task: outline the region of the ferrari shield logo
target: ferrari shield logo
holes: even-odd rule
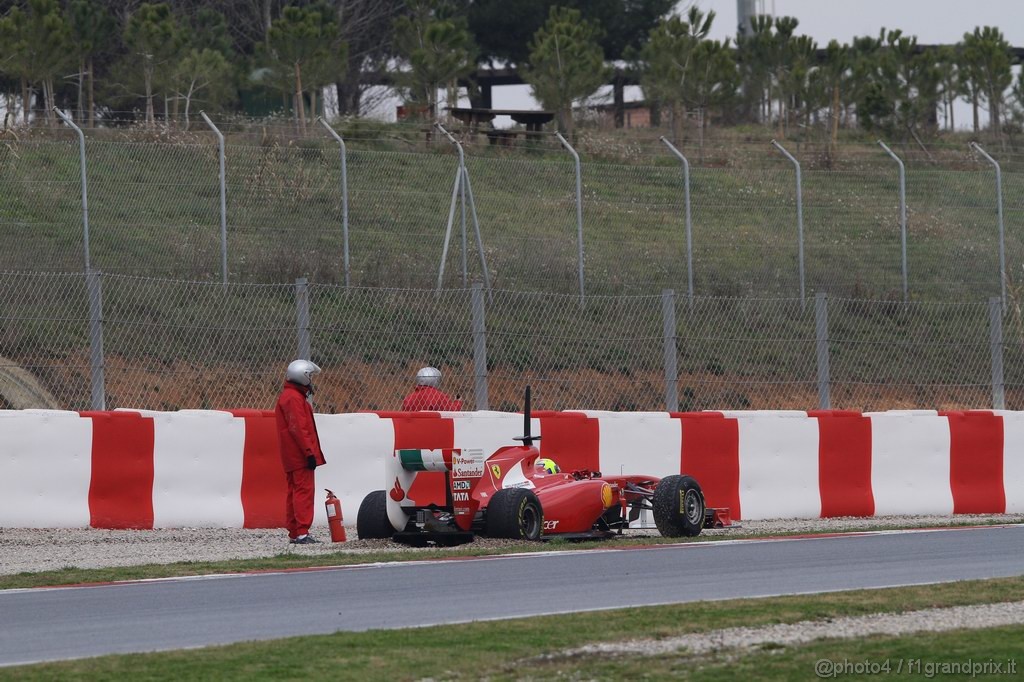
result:
[[[501,479],[501,470],[500,466],[496,464],[491,464],[490,470],[495,479]]]

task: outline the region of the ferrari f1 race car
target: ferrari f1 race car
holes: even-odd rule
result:
[[[530,433],[530,392],[527,386],[524,412],[525,427],[521,445],[502,447],[487,457],[482,450],[460,449],[427,450],[405,449],[394,451],[386,463],[386,490],[373,491],[362,500],[357,519],[358,538],[388,538],[410,545],[454,545],[472,541],[475,535],[536,541],[555,537],[571,539],[605,538],[620,534],[640,519],[642,510],[650,510],[659,533],[667,537],[696,536],[706,527],[729,525],[728,510],[707,509],[699,483],[686,475],[672,475],[661,478],[643,475],[603,476],[600,472],[584,470],[560,472],[549,459],[543,461]],[[420,472],[444,472],[445,502],[419,503],[409,495],[414,481]],[[538,459],[548,467],[537,467]]]

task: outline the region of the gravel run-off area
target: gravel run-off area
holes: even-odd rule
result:
[[[335,552],[364,553],[384,551],[423,551],[384,540],[357,540],[355,527],[347,527],[348,543],[331,543],[327,526],[313,528],[312,534],[323,542],[313,545],[290,545],[284,529],[257,529],[190,528],[146,530],[107,530],[80,528],[43,529],[22,529],[0,528],[0,575],[56,570],[67,567],[90,568],[183,562],[203,562],[271,557],[282,554],[295,553],[306,555],[330,554]],[[919,516],[743,521],[737,529],[704,530],[705,535],[726,539],[742,535],[770,535],[782,533],[813,533],[900,527],[904,528],[972,524],[1024,522],[1024,514],[997,515]],[[477,538],[474,546],[500,548],[516,541]],[[630,530],[622,537],[639,537],[658,534],[653,530]],[[613,547],[616,540],[605,541]],[[458,552],[458,547],[447,551]]]
[[[971,628],[990,628],[1024,623],[1024,602],[1013,602],[938,608],[888,614],[884,613],[753,627],[736,627],[659,639],[639,639],[617,642],[604,642],[546,655],[545,659],[553,659],[600,655],[612,656],[681,654],[695,656],[723,653],[737,655],[757,650],[768,644],[774,647],[799,645],[826,638],[850,639],[876,635],[898,636],[918,632],[939,632]],[[1019,662],[1024,670],[1024,657]]]

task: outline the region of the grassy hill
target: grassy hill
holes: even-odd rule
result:
[[[578,305],[575,177],[570,157],[545,137],[494,148],[482,137],[466,137],[467,160],[487,264],[497,292],[487,306],[490,407],[515,409],[525,380],[534,383],[540,408],[659,409],[665,405],[662,288],[676,290],[680,409],[814,407],[818,400],[813,294],[829,293],[832,405],[853,409],[897,407],[988,407],[992,398],[987,298],[999,294],[994,174],[967,153],[964,139],[925,151],[896,147],[908,164],[910,306],[902,305],[896,168],[878,147],[861,140],[847,141],[838,164],[826,169],[819,144],[800,140],[784,142],[802,162],[807,306],[799,305],[795,178],[792,166],[769,147],[766,133],[737,131],[681,148],[690,156],[695,304],[688,305],[682,178],[679,165],[654,136],[585,131],[576,142],[583,158],[586,307]],[[294,277],[310,277],[313,358],[330,369],[320,390],[325,411],[394,408],[422,363],[444,366],[447,388],[474,404],[469,292],[462,290],[462,233],[456,210],[441,297],[428,290],[436,285],[457,160],[451,146],[415,127],[357,125],[347,128],[352,290],[343,288],[339,147],[324,134],[298,137],[283,128],[227,130],[229,289],[220,288],[220,226],[216,144],[208,134],[95,131],[87,141],[91,264],[103,271],[105,353],[108,405],[159,408],[266,406],[276,389],[280,366],[296,349]],[[21,273],[81,272],[84,263],[77,141],[61,130],[0,139],[0,311],[0,355],[33,372],[67,407],[84,408],[89,403],[88,308],[81,276]],[[1010,406],[1024,407],[1024,347],[1017,301],[1024,250],[1024,170],[1007,150],[1003,172],[1010,306],[1004,320],[1006,381]],[[469,213],[466,258],[467,281],[480,281],[481,269]]]

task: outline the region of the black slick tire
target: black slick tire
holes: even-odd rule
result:
[[[672,475],[662,478],[656,488],[652,500],[654,523],[663,537],[691,537],[699,535],[703,527],[705,512],[705,503],[703,494],[699,485],[694,479],[688,476]]]
[[[370,493],[363,499],[357,514],[357,534],[359,539],[390,539],[395,532],[387,515],[385,491],[378,490]]]
[[[486,534],[490,537],[536,541],[540,539],[543,528],[543,514],[540,501],[531,490],[520,488],[498,490],[493,496],[487,508],[486,523]]]

